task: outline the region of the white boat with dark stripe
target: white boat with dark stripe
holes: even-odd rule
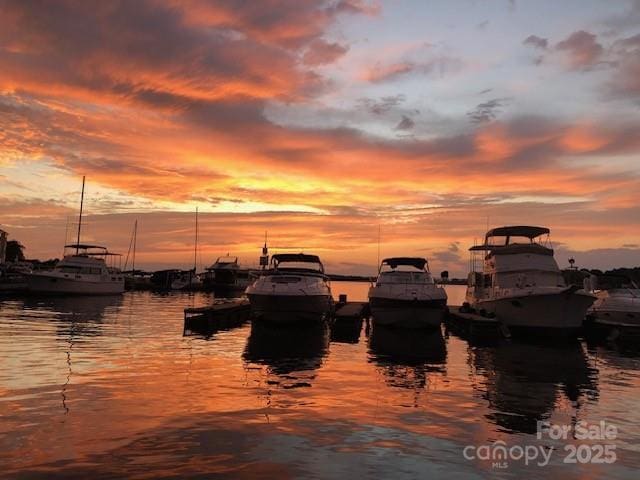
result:
[[[576,286],[567,286],[555,259],[548,237],[550,230],[544,227],[530,226],[507,226],[493,229],[486,233],[484,244],[471,247],[470,252],[483,252],[482,271],[476,271],[476,258],[472,256],[472,270],[469,275],[466,299],[471,306],[480,312],[494,315],[511,330],[536,334],[541,333],[550,337],[573,335],[577,334],[582,325],[587,310],[595,300],[595,296]]]
[[[259,277],[247,288],[246,293],[249,299],[253,313],[256,318],[274,323],[287,324],[305,324],[324,320],[329,317],[333,309],[333,303],[329,278],[325,275],[323,265],[317,255],[298,254],[274,254],[271,260],[272,268]]]
[[[369,289],[369,303],[374,324],[406,328],[438,328],[443,320],[446,311],[447,295],[444,289],[435,283],[429,270],[427,260],[419,257],[396,257],[384,259],[381,263],[376,284]]]

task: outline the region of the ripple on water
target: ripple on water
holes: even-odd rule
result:
[[[622,433],[617,441],[619,460],[605,472],[609,478],[625,478],[639,468],[640,420],[636,394],[640,381],[640,354],[605,347],[574,344],[549,346],[508,342],[492,345],[476,345],[446,332],[406,332],[372,328],[366,322],[308,329],[275,328],[256,322],[241,322],[224,330],[183,335],[183,308],[210,304],[211,297],[201,294],[157,294],[138,292],[116,297],[0,300],[0,463],[6,466],[3,476],[13,477],[33,472],[35,477],[65,476],[113,478],[210,474],[275,477],[340,478],[347,476],[409,478],[431,474],[456,478],[527,475],[524,465],[514,463],[507,472],[498,472],[482,462],[468,462],[462,456],[463,447],[501,440],[511,444],[541,444],[535,437],[536,422],[543,420],[567,424],[580,420],[614,422]],[[597,467],[566,468],[558,457],[538,475],[572,477],[604,475]],[[355,299],[363,286],[355,284],[348,294]],[[349,290],[343,284],[334,290]]]

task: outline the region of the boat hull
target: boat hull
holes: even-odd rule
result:
[[[250,302],[253,315],[258,319],[277,324],[303,324],[319,322],[329,318],[333,308],[333,301],[330,295],[273,295],[249,293],[248,296]]]
[[[499,320],[511,330],[523,333],[540,333],[552,335],[562,335],[575,336],[581,330],[587,310],[594,301],[594,297],[588,294],[569,291],[535,295],[514,296],[497,299],[479,300],[473,306],[478,310],[484,310],[489,313],[493,313]]]
[[[425,328],[435,329],[440,327],[446,313],[446,299],[430,300],[410,300],[392,299],[377,297],[370,297],[370,307],[373,323],[381,326],[416,329]]]
[[[26,277],[27,289],[29,293],[60,295],[109,295],[120,294],[124,292],[124,279],[120,281],[83,281],[51,275],[41,274],[31,274]]]

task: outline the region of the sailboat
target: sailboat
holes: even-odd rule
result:
[[[81,232],[85,183],[85,177],[83,176],[79,217],[76,243],[65,245],[65,253],[63,258],[52,270],[34,271],[26,276],[28,292],[46,294],[75,294],[98,295],[120,294],[124,292],[124,276],[119,269],[107,264],[107,260],[121,255],[107,251],[106,247],[81,243]],[[67,254],[67,249],[71,249],[73,253]]]
[[[180,271],[171,282],[171,290],[198,290],[202,288],[202,282],[197,273],[198,235],[199,237],[198,214],[198,210],[196,207],[195,218],[195,231],[194,254],[194,264],[193,269],[185,271]]]

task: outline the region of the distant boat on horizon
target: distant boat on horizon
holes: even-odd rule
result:
[[[238,257],[228,255],[218,257],[214,263],[209,267],[205,269],[203,280],[204,290],[213,291],[216,297],[232,297],[240,295],[247,288],[251,282],[250,280],[251,270],[244,268],[239,264]]]

